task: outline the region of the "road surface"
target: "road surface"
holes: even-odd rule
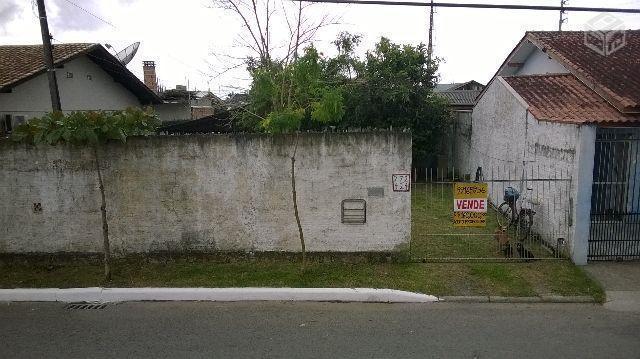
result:
[[[67,310],[62,303],[0,303],[0,358],[308,358],[629,358],[640,358],[640,313],[609,311],[601,306],[589,304],[501,304],[434,303],[424,304],[279,303],[267,302],[218,303],[139,303],[113,304],[101,310]]]

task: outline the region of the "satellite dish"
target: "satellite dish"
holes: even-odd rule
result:
[[[123,65],[127,65],[134,57],[137,52],[138,48],[139,48],[140,42],[135,42],[116,54],[115,56]]]

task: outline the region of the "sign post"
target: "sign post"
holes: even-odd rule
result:
[[[453,223],[454,227],[485,227],[488,203],[487,199],[488,187],[487,183],[464,183],[456,182],[454,185],[454,204]]]

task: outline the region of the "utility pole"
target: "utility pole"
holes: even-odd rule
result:
[[[428,56],[429,66],[431,66],[432,57],[433,51],[433,31],[434,13],[433,0],[431,0],[430,13],[429,31],[428,36],[428,45],[427,52]]]
[[[559,31],[562,31],[562,24],[568,20],[563,16],[566,14],[565,5],[567,4],[568,0],[561,0],[561,6],[560,4],[561,10],[560,9],[559,27]]]
[[[51,36],[49,30],[44,0],[37,0],[38,11],[40,23],[44,54],[44,61],[47,68],[47,75],[49,84],[50,94],[52,105],[52,109],[54,112],[61,111],[61,106],[53,58],[51,42]]]

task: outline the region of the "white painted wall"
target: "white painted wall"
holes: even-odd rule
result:
[[[191,108],[189,104],[177,103],[164,103],[154,105],[154,111],[158,117],[161,122],[181,120],[191,120]]]
[[[123,86],[117,82],[99,66],[85,56],[81,56],[64,64],[64,68],[56,70],[58,84],[63,112],[95,110],[122,110],[128,107],[137,107],[141,105],[136,96]],[[41,74],[13,88],[12,93],[0,93],[0,117],[5,114],[20,115],[27,119],[41,116],[51,111],[51,103],[47,75]],[[67,78],[67,73],[73,73],[73,78]]]
[[[524,75],[547,74],[570,73],[567,69],[556,61],[552,59],[545,53],[536,47],[526,59],[523,66],[518,70],[519,71],[515,74],[519,76]]]
[[[574,250],[574,244],[584,246],[581,236],[579,242],[575,242],[576,207],[589,206],[590,199],[584,202],[584,186],[591,186],[591,180],[584,177],[584,173],[589,156],[589,143],[593,151],[594,141],[589,130],[577,125],[538,121],[528,111],[528,104],[499,76],[491,84],[475,107],[472,116],[472,133],[471,144],[468,154],[469,160],[461,170],[473,176],[478,166],[483,167],[484,178],[512,179],[512,182],[491,184],[490,199],[497,204],[502,203],[504,187],[511,185],[521,191],[521,204],[532,206],[537,213],[534,218],[534,230],[551,244],[555,245],[557,238],[565,238],[569,245],[568,252],[572,255],[582,250]],[[572,178],[573,182],[552,181],[544,182],[521,182],[522,177],[555,179],[560,178]],[[579,186],[581,197],[577,199],[576,180],[580,176]],[[578,151],[583,151],[581,167],[579,168]],[[532,188],[531,192],[525,189]],[[573,259],[579,261],[579,257]]]
[[[131,139],[125,144],[113,143],[104,147],[102,155],[111,242],[115,254],[155,251],[298,251],[300,247],[291,201],[290,162],[293,140],[291,136],[244,135],[209,135],[205,136],[171,136]],[[392,192],[391,174],[411,172],[411,136],[407,133],[375,133],[305,134],[300,136],[296,163],[298,202],[308,251],[396,251],[408,246],[411,232],[411,192]],[[92,151],[72,146],[27,146],[6,141],[0,144],[0,234],[0,252],[101,252],[101,228],[100,201]],[[364,199],[367,203],[367,224],[341,224],[341,201],[345,199]],[[368,188],[383,188],[383,196],[369,195]],[[42,212],[33,211],[33,203],[42,203]]]

